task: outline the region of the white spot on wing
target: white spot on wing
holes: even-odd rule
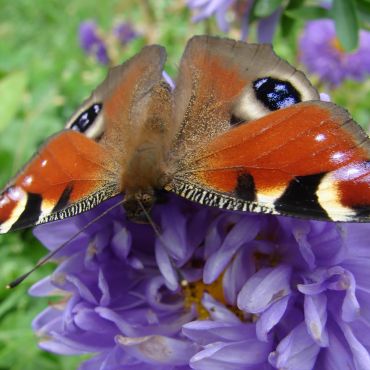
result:
[[[23,186],[30,186],[32,184],[33,180],[33,176],[29,175],[25,177],[22,183]]]
[[[354,175],[358,175],[360,173],[360,169],[355,167],[351,167],[353,168],[349,168],[346,172],[346,174],[348,177],[352,177]]]
[[[331,159],[335,162],[342,161],[344,159],[345,155],[345,153],[343,152],[335,152],[335,153],[331,155]]]
[[[26,193],[23,190],[23,189],[17,186],[12,186],[14,187],[10,187],[7,192],[7,196],[10,197],[8,198],[14,202],[18,202],[19,201],[24,197],[26,197]]]
[[[369,164],[368,166],[366,161],[361,163],[351,163],[335,171],[335,178],[342,181],[354,181],[361,177],[362,177],[367,174],[368,174],[369,168]]]
[[[319,142],[321,142],[325,140],[326,138],[327,137],[323,134],[319,134],[315,136],[315,140]]]

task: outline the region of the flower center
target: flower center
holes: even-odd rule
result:
[[[208,293],[210,295],[216,300],[223,304],[232,312],[237,315],[240,319],[244,319],[243,312],[239,310],[236,306],[231,305],[227,303],[224,294],[222,281],[223,279],[223,274],[221,274],[216,281],[211,284],[206,284],[201,280],[193,282],[188,282],[187,280],[183,280],[181,284],[184,300],[184,307],[189,311],[194,306],[198,314],[198,319],[203,320],[208,319],[210,315],[208,310],[202,305],[202,300],[204,293]]]

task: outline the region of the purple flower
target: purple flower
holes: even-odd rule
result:
[[[215,15],[218,25],[221,31],[225,32],[229,32],[229,24],[226,18],[227,12],[230,7],[235,4],[235,0],[187,0],[187,6],[191,9],[195,10],[196,13],[193,18],[192,17],[193,22],[198,22]]]
[[[61,354],[92,353],[97,354],[81,365],[81,369],[158,369],[162,370],[209,369],[345,369],[370,369],[370,256],[369,239],[370,225],[325,223],[272,216],[226,212],[199,206],[170,195],[167,202],[155,207],[152,217],[161,230],[161,235],[156,235],[148,225],[139,225],[126,221],[122,208],[116,208],[71,242],[59,257],[59,266],[53,274],[31,288],[31,294],[40,296],[60,294],[61,300],[45,310],[34,320],[33,327],[40,339],[40,346],[46,350]],[[85,224],[117,201],[116,197],[89,213],[67,220],[39,227],[35,230],[36,236],[51,250],[75,233]]]
[[[120,43],[121,45],[125,45],[134,39],[138,36],[138,34],[134,29],[130,23],[122,22],[113,28],[113,33]]]
[[[356,51],[349,53],[344,51],[341,47],[336,35],[334,22],[328,19],[308,21],[300,40],[300,58],[302,62],[311,73],[317,74],[322,81],[334,87],[337,86],[346,79],[351,79],[361,81],[370,75],[370,32],[361,30],[359,40],[359,46]]]
[[[195,14],[192,18],[193,22],[198,22],[210,17],[215,16],[218,26],[221,31],[226,33],[229,31],[230,25],[228,14],[232,11],[233,13],[233,17],[240,23],[241,31],[241,39],[243,40],[247,39],[249,30],[249,20],[250,14],[255,0],[187,0],[187,6],[195,12]],[[271,43],[281,14],[281,8],[279,8],[269,16],[259,20],[257,30],[257,38],[260,43]]]
[[[86,53],[95,57],[100,63],[105,64],[109,64],[109,58],[106,45],[103,40],[99,35],[96,23],[92,21],[85,21],[80,24],[79,33],[79,38],[81,47]]]

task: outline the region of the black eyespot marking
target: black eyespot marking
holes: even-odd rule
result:
[[[253,176],[251,174],[247,173],[242,173],[244,174],[239,175],[237,179],[237,184],[235,188],[235,192],[238,198],[240,198],[247,201],[255,201],[256,199],[256,190]]]
[[[71,129],[84,133],[91,125],[95,120],[101,111],[102,107],[102,103],[94,103],[92,106],[80,114],[71,126]]]
[[[272,111],[288,107],[294,104],[301,102],[301,95],[289,81],[284,81],[276,79],[269,77],[264,77],[254,81],[253,84],[254,91],[257,99],[263,103],[268,109]]]

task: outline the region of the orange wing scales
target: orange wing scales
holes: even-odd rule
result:
[[[70,216],[84,211],[119,192],[116,185],[115,164],[103,147],[97,144],[80,133],[73,131],[64,131],[50,139],[19,174],[8,185],[0,196],[0,232],[6,232],[11,229],[16,229],[61,218],[68,213]],[[104,187],[108,187],[102,192],[98,191]]]
[[[272,113],[265,117],[239,126],[216,138],[196,152],[192,157],[182,164],[183,169],[175,179],[181,182],[188,178],[193,185],[206,191],[216,193],[224,199],[241,199],[249,204],[226,202],[227,206],[218,206],[222,208],[250,210],[255,207],[255,202],[261,207],[258,212],[286,214],[319,219],[329,219],[337,221],[370,221],[370,170],[368,138],[349,118],[346,112],[332,104],[320,102],[310,102],[295,105]],[[188,198],[203,197],[208,201],[209,196],[195,191],[196,195],[184,196]],[[175,192],[184,194],[185,189],[181,186]],[[208,202],[218,203],[213,199]]]

